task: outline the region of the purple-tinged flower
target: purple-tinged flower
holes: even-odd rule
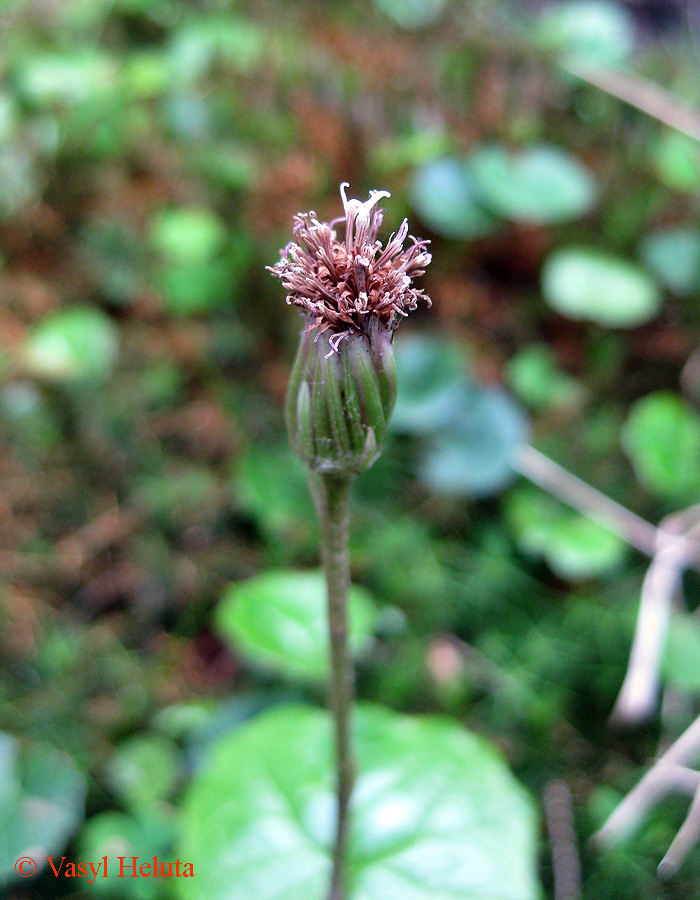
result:
[[[308,328],[331,332],[331,347],[335,350],[342,339],[353,333],[368,333],[371,321],[379,321],[392,333],[403,316],[416,309],[419,299],[430,303],[423,290],[414,287],[413,280],[422,275],[431,260],[426,241],[408,236],[408,224],[405,219],[396,234],[392,235],[385,248],[377,238],[384,212],[376,206],[382,198],[391,196],[387,191],[371,191],[369,200],[364,202],[346,197],[347,182],[340,189],[345,215],[328,223],[319,221],[313,211],[295,216],[294,240],[285,247],[277,264],[267,269],[280,279],[288,293],[287,302],[301,308],[312,319]],[[335,229],[344,224],[344,238],[340,240]],[[407,238],[412,243],[404,247]]]
[[[288,291],[287,302],[302,309],[307,320],[288,385],[285,416],[292,446],[311,471],[349,475],[366,470],[379,455],[396,395],[396,374],[392,346],[393,333],[401,318],[416,308],[420,299],[430,300],[412,284],[415,277],[422,275],[431,258],[426,249],[427,242],[410,238],[410,246],[404,247],[409,232],[406,220],[384,248],[377,238],[383,214],[376,204],[389,194],[385,191],[371,191],[369,201],[347,200],[345,182],[340,188],[345,215],[328,223],[319,222],[314,212],[295,216],[294,239],[282,252],[280,261],[270,269]],[[337,238],[336,227],[344,224],[344,239]]]

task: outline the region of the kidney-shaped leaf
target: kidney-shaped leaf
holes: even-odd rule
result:
[[[481,148],[470,157],[469,164],[480,197],[487,207],[503,217],[518,221],[553,223],[578,217],[592,207],[597,195],[597,186],[593,177],[572,155],[554,146],[540,145],[515,153],[509,153],[506,149],[495,146]]]
[[[360,708],[355,715],[355,738],[359,772],[353,797],[349,855],[348,900],[532,900],[540,896],[536,880],[536,824],[532,805],[493,748],[444,718],[412,718],[377,708]],[[332,723],[326,712],[299,706],[272,709],[221,743],[193,783],[185,802],[180,859],[193,862],[196,878],[177,880],[182,900],[323,900],[327,896],[334,815]]]
[[[325,678],[329,667],[325,580],[320,572],[277,571],[263,574],[232,585],[227,589],[216,611],[216,627],[221,635],[232,647],[263,667],[288,676],[315,679]],[[349,606],[350,644],[355,653],[361,652],[371,639],[376,621],[376,610],[368,592],[354,585],[350,591]]]
[[[555,252],[548,259],[543,270],[543,289],[546,300],[553,309],[571,319],[592,321],[606,327],[621,328],[637,326],[650,320],[658,313],[661,303],[660,293],[654,281],[643,271],[627,261],[588,248],[572,247]]]
[[[0,733],[0,862],[0,884],[14,878],[16,874],[15,863],[22,857],[31,857],[39,870],[47,865],[45,857],[60,853],[68,839],[80,823],[84,814],[86,787],[85,780],[69,756],[52,747],[41,743],[33,743],[22,748],[18,740],[8,734]],[[20,874],[28,876],[30,863],[25,862]]]

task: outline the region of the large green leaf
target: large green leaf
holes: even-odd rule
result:
[[[597,188],[595,179],[572,155],[555,146],[538,145],[514,154],[499,146],[483,147],[470,157],[469,166],[480,198],[487,207],[497,214],[516,221],[554,223],[578,217],[590,209],[596,200]]]
[[[24,348],[25,363],[32,374],[53,382],[66,383],[103,381],[109,377],[118,359],[119,349],[118,331],[112,320],[99,310],[88,307],[74,307],[59,312],[39,322],[30,334]]]
[[[377,708],[360,708],[355,715],[355,738],[359,770],[352,806],[348,900],[532,900],[540,896],[536,878],[536,822],[532,805],[492,746],[443,718],[410,718]],[[178,856],[194,864],[195,879],[178,879],[179,896],[185,900],[323,900],[327,895],[334,813],[331,720],[324,711],[289,705],[268,712],[220,744],[192,785],[184,805],[183,834]]]
[[[468,164],[465,160],[454,158],[442,158],[428,163],[417,170],[410,186],[411,203],[423,222],[436,233],[444,237],[458,239],[469,239],[486,235],[493,231],[497,222],[494,216],[481,206],[476,196],[474,181]]]
[[[638,478],[649,491],[665,499],[689,502],[700,498],[700,416],[683,398],[668,391],[661,391],[644,397],[635,403],[625,424],[622,436],[623,447],[631,460]]]
[[[573,319],[590,320],[606,327],[632,327],[647,322],[658,313],[661,303],[660,293],[654,281],[643,271],[629,262],[592,249],[573,247],[557,251],[548,258],[543,271],[543,289],[545,298],[551,307],[563,315]]]
[[[18,740],[6,733],[0,733],[0,884],[15,878],[15,862],[22,857],[30,857],[35,860],[38,871],[47,866],[45,857],[60,853],[83,818],[86,789],[85,780],[69,756],[48,745],[34,742],[23,748]],[[28,875],[30,869],[24,868],[21,874]]]
[[[229,586],[216,612],[216,627],[224,639],[256,663],[288,676],[315,679],[324,678],[328,673],[329,655],[327,629],[325,580],[320,572],[279,571],[266,573]],[[370,641],[376,621],[376,610],[370,596],[361,588],[352,586],[349,601],[350,642],[354,652],[360,652]]]

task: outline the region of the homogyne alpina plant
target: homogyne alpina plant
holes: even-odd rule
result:
[[[281,252],[281,260],[269,269],[287,289],[287,302],[301,308],[305,324],[288,386],[285,413],[291,445],[306,465],[321,526],[321,556],[327,585],[331,667],[331,700],[335,721],[337,768],[337,821],[329,900],[345,900],[346,854],[349,803],[355,775],[351,742],[351,715],[354,691],[354,676],[348,644],[347,600],[350,583],[348,538],[350,485],[355,475],[369,468],[381,452],[387,423],[396,397],[396,375],[391,338],[401,320],[423,300],[430,301],[414,283],[431,260],[426,241],[409,237],[406,219],[384,246],[378,236],[384,213],[377,205],[387,191],[371,191],[368,201],[346,198],[347,182],[339,187],[345,214],[329,222],[320,222],[313,212],[295,216],[294,239]]]

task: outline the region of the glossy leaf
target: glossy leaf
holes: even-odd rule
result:
[[[498,220],[478,202],[474,181],[467,162],[457,158],[444,158],[430,162],[416,171],[409,189],[409,194],[413,207],[424,223],[436,233],[444,237],[456,239],[470,239],[487,235],[494,230]]]
[[[551,307],[568,318],[593,321],[605,327],[618,328],[629,328],[645,323],[658,314],[661,304],[660,293],[654,281],[642,270],[627,261],[592,249],[573,247],[554,252],[548,259],[543,270],[543,289],[545,298]]]
[[[37,743],[22,746],[17,739],[7,733],[0,733],[0,860],[0,884],[16,878],[15,862],[21,857],[30,857],[35,860],[38,871],[47,866],[44,856],[59,855],[83,818],[86,789],[85,779],[67,755],[48,745]]]
[[[468,161],[478,195],[485,205],[496,214],[515,221],[554,223],[579,217],[593,206],[598,193],[595,179],[572,155],[555,146],[538,145],[514,154],[499,146],[485,147],[475,152]]]
[[[700,416],[683,398],[668,391],[660,391],[640,399],[633,405],[622,434],[622,444],[633,465],[638,478],[646,488],[659,497],[671,500],[697,501],[700,496]]]
[[[89,307],[74,307],[59,312],[40,321],[31,332],[24,349],[24,356],[27,367],[32,374],[53,382],[65,383],[105,381],[115,368],[119,353],[119,339],[117,329],[110,318],[100,311]]]
[[[325,580],[320,572],[277,571],[266,573],[229,586],[217,609],[215,619],[217,630],[232,647],[259,665],[287,676],[308,679],[321,679],[327,676],[329,664]],[[350,644],[355,653],[362,652],[371,640],[376,620],[376,610],[370,596],[360,587],[351,587],[349,616],[350,624]]]
[[[412,718],[377,708],[360,708],[355,715],[355,735],[359,772],[352,803],[348,900],[533,900],[540,896],[536,878],[536,823],[533,807],[493,747],[444,718]],[[197,878],[177,881],[181,900],[322,900],[327,896],[334,814],[332,725],[327,712],[289,705],[264,714],[220,744],[193,784],[185,801],[180,858],[193,861]]]

